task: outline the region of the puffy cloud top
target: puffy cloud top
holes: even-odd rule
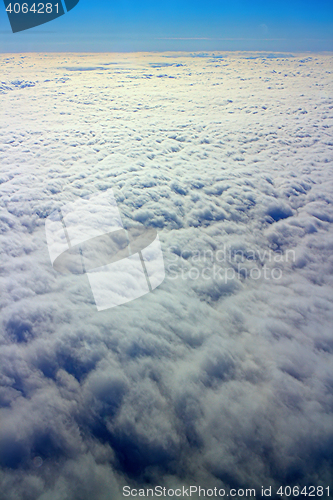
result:
[[[265,57],[235,54],[94,55],[0,56],[3,68],[1,90],[6,125],[1,128],[0,202],[0,344],[0,467],[0,500],[102,500],[122,498],[122,486],[199,484],[203,487],[235,488],[305,484],[332,486],[333,455],[332,380],[333,215],[331,55]],[[51,266],[45,235],[45,219],[58,208],[90,194],[112,188],[124,222],[157,229],[165,258],[166,279],[160,287],[138,300],[98,313],[86,274],[59,274]]]

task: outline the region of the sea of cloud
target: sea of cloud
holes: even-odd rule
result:
[[[332,55],[212,53],[198,54],[164,54],[123,54],[1,55],[0,196],[0,500],[121,500],[123,487],[198,485],[208,488],[255,488],[284,485],[333,486],[333,291],[333,151]],[[166,278],[160,287],[138,300],[98,313],[86,275],[61,275],[52,268],[45,237],[45,218],[64,204],[112,188],[123,219],[157,229],[165,258]]]

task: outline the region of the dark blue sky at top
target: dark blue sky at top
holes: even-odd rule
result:
[[[49,51],[135,51],[174,50],[275,50],[284,51],[333,50],[333,2],[324,0],[281,1],[241,0],[226,1],[222,0],[170,0],[166,1],[148,0],[122,0],[114,2],[103,0],[80,0],[79,4],[69,13],[49,23],[21,33],[12,34],[3,3],[1,3],[0,44],[0,52]]]

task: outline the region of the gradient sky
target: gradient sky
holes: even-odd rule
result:
[[[228,1],[220,0],[170,0],[166,1],[146,0],[122,0],[115,2],[103,0],[80,0],[79,4],[69,13],[47,24],[16,34],[12,34],[3,1],[0,5],[0,52],[26,52],[33,51],[46,52],[78,51],[83,52],[105,51],[218,50],[311,51],[333,51],[333,1],[323,0],[283,0],[278,2],[239,0]]]

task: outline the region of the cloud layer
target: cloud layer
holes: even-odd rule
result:
[[[332,399],[333,250],[332,99],[331,56],[232,54],[47,55],[1,56],[2,76],[0,89],[6,123],[1,127],[0,208],[0,343],[0,462],[1,500],[102,500],[120,498],[123,484],[176,486],[182,484],[232,488],[289,485],[332,485],[333,450]],[[154,292],[115,309],[98,313],[86,275],[60,275],[51,267],[45,236],[45,220],[54,210],[77,199],[112,187],[123,219],[128,225],[138,222],[157,229],[165,257],[166,279]]]

